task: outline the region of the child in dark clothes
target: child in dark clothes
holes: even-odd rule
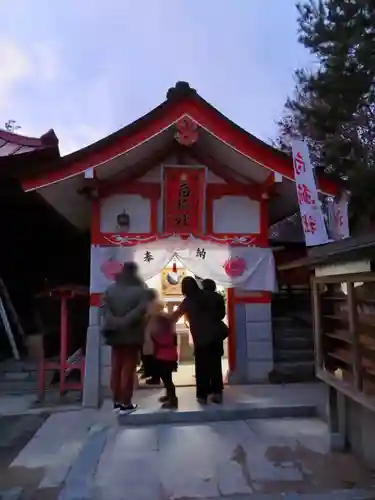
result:
[[[163,382],[166,392],[165,396],[161,397],[160,400],[163,409],[176,409],[178,406],[178,400],[176,396],[176,391],[172,376],[173,372],[177,370],[178,351],[177,350],[177,339],[174,324],[168,316],[161,311],[153,317],[152,322],[151,337],[154,344],[154,355],[158,374]]]

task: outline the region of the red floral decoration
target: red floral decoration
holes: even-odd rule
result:
[[[245,271],[247,267],[247,265],[245,259],[238,257],[232,257],[234,258],[230,258],[224,263],[223,267],[225,272],[229,277],[234,278],[242,276]]]
[[[176,125],[177,131],[175,135],[175,139],[183,146],[190,146],[196,142],[198,138],[197,124],[187,116],[179,121]]]
[[[115,280],[117,273],[118,275],[121,271],[123,266],[121,263],[114,259],[110,259],[106,261],[101,265],[101,271],[108,280],[113,281]]]

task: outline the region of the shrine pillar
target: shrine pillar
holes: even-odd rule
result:
[[[268,382],[269,373],[273,370],[273,340],[271,310],[271,298],[269,292],[244,292],[239,289],[233,289],[230,294],[230,299],[233,318],[232,323],[235,333],[235,338],[234,353],[235,357],[234,370],[230,373],[228,382],[233,384],[250,383],[259,383]]]

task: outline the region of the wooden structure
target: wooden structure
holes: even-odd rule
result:
[[[314,317],[316,376],[328,386],[328,414],[331,433],[331,443],[333,448],[342,450],[349,446],[371,466],[375,466],[375,295],[375,234],[369,234],[350,238],[311,249],[307,257],[286,266],[289,269],[293,267],[304,267],[312,272],[313,313]]]
[[[174,253],[194,275],[221,280],[228,289],[228,316],[230,332],[228,341],[230,382],[245,382],[266,381],[273,366],[273,347],[270,303],[272,288],[270,276],[274,270],[272,251],[269,247],[268,227],[295,212],[298,206],[294,181],[294,170],[291,157],[273,148],[242,129],[219,112],[185,82],[179,82],[168,91],[166,100],[143,117],[98,142],[66,156],[23,172],[22,179],[24,191],[35,191],[80,230],[90,230],[91,245],[90,300],[90,322],[87,347],[84,402],[90,407],[99,404],[101,387],[107,385],[110,359],[108,349],[102,345],[99,331],[98,308],[102,292],[113,280],[125,260],[135,260],[151,286],[158,288],[159,275]],[[335,195],[338,190],[336,185],[319,173],[318,188],[324,194]],[[250,277],[243,292],[239,284],[246,276]],[[174,237],[178,239],[177,248],[172,250]],[[216,254],[214,267],[209,256]],[[259,264],[267,261],[267,266],[260,270]]]

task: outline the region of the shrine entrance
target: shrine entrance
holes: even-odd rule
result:
[[[173,313],[184,299],[181,289],[181,282],[185,276],[191,276],[195,278],[200,286],[202,279],[209,277],[207,276],[199,277],[195,275],[185,267],[177,257],[174,255],[170,262],[166,265],[162,271],[155,276],[147,280],[147,285],[159,292],[160,298],[165,305],[164,312]],[[193,344],[187,319],[183,317],[179,319],[176,325],[176,329],[178,350],[178,370],[173,376],[176,386],[191,386],[195,385],[195,378],[194,357]],[[228,338],[224,343],[224,355],[222,359],[223,378],[225,382],[227,381],[228,363]],[[223,294],[227,305],[227,290],[219,285],[217,287],[218,292]],[[140,379],[140,387],[144,386],[145,382]],[[227,315],[224,321],[227,322]]]

